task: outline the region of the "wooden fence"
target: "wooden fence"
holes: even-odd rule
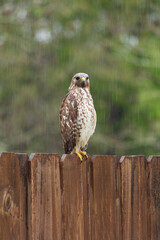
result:
[[[116,156],[94,156],[81,164],[75,155],[63,155],[61,159],[57,154],[32,154],[29,158],[27,154],[2,153],[0,156],[0,240],[160,240],[160,157],[156,156],[149,157],[148,161],[142,156],[127,156],[120,158]]]

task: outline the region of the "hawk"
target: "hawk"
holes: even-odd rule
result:
[[[90,93],[90,85],[89,76],[85,73],[77,73],[72,78],[68,93],[62,102],[60,110],[60,124],[64,150],[66,154],[76,153],[82,162],[84,156],[88,157],[86,151],[88,145],[88,141],[92,134],[94,133],[96,125],[96,112],[94,106],[92,97]]]

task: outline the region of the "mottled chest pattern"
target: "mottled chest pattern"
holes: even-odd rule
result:
[[[84,89],[80,88],[81,89],[75,89],[74,94],[74,95],[77,100],[78,113],[77,120],[77,126],[79,130],[88,126],[88,123],[92,125],[93,123],[94,125],[95,117],[95,112],[92,98],[90,93],[88,89]]]

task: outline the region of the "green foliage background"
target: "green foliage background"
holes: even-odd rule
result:
[[[91,91],[93,96],[98,118],[96,131],[89,144],[89,154],[116,154],[120,155],[133,154],[143,154],[147,155],[160,154],[160,21],[160,4],[158,0],[138,0],[116,0],[112,1],[108,0],[50,1],[39,0],[35,1],[2,1],[0,4],[0,151],[33,152],[63,152],[59,126],[59,110],[61,102],[67,92],[72,76],[77,72],[86,72],[90,75]]]

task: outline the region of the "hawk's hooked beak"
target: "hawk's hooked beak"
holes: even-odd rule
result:
[[[83,88],[84,87],[86,82],[85,79],[85,77],[82,77],[81,80]]]

